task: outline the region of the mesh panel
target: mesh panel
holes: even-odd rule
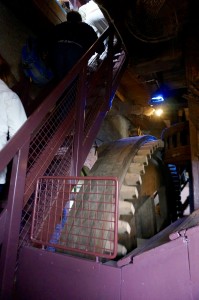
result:
[[[37,187],[35,204],[33,216],[32,231],[31,235],[33,242],[46,246],[48,251],[53,251],[57,250],[77,252],[96,256],[112,258],[116,256],[117,251],[117,226],[118,214],[117,210],[118,204],[118,184],[115,178],[110,178],[80,177],[60,178],[44,177],[39,179]]]
[[[30,145],[26,183],[24,198],[24,207],[22,212],[21,227],[19,238],[19,250],[22,246],[31,244],[30,237],[31,219],[33,208],[35,194],[36,182],[38,177],[44,175],[54,175],[58,176],[65,175],[69,175],[71,167],[71,158],[73,154],[73,146],[75,126],[74,117],[75,116],[74,112],[76,108],[75,102],[76,98],[78,80],[76,80],[67,90],[57,102],[55,107],[53,108],[39,128],[33,133]]]
[[[26,202],[30,197],[35,188],[37,177],[44,175],[66,175],[69,173],[71,165],[71,158],[73,150],[73,139],[75,127],[74,116],[77,87],[77,81],[75,81],[58,102],[56,106],[51,111],[46,119],[33,135],[30,146],[28,163],[25,197],[24,201]]]
[[[77,77],[62,94],[58,99],[55,92],[56,103],[50,110],[43,121],[37,129],[32,133],[30,145],[25,189],[24,194],[24,206],[22,211],[21,226],[19,238],[18,252],[23,246],[32,244],[30,237],[31,224],[35,195],[35,191],[37,179],[42,176],[67,176],[71,174],[74,151],[75,136],[77,128],[77,112],[79,108],[77,105],[77,101],[79,94],[79,75]],[[107,104],[106,79],[104,75],[107,69],[107,48],[104,53],[100,56],[100,60],[95,54],[90,61],[90,65],[87,68],[87,77],[85,82],[86,92],[86,105],[85,116],[83,132],[84,132],[83,141],[85,146],[88,140],[90,132],[100,113]],[[123,60],[119,62],[118,66],[114,72],[114,78],[116,82],[120,71],[120,64],[124,63],[126,56],[125,54]]]

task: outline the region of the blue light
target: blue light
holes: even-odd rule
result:
[[[163,95],[159,94],[154,96],[150,99],[149,104],[152,105],[157,105],[163,102],[164,102],[164,98]]]
[[[152,97],[152,100],[154,100],[158,102],[163,102],[164,100],[163,96],[161,95],[157,95],[159,96]]]

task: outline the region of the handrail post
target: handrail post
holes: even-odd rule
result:
[[[106,89],[106,94],[105,98],[109,100],[106,102],[105,103],[105,107],[104,107],[107,112],[110,108],[112,104],[113,96],[111,95],[112,91],[112,87],[113,69],[113,45],[114,39],[113,30],[110,31],[110,32],[108,44],[108,55],[107,72]],[[112,30],[112,27],[111,28]]]
[[[76,115],[75,133],[73,149],[73,156],[72,160],[71,176],[78,176],[80,171],[79,161],[80,163],[81,161],[81,150],[83,142],[84,130],[85,113],[86,99],[86,70],[87,70],[86,66],[85,66],[82,71],[79,75],[78,80],[78,84],[75,102],[78,109],[76,109],[77,114]]]
[[[18,249],[19,235],[21,218],[21,214],[23,205],[23,199],[25,183],[26,175],[26,164],[29,151],[29,142],[26,142],[22,149],[18,151],[13,160],[12,172],[11,177],[7,206],[7,216],[6,220],[4,237],[2,247],[0,261],[0,296],[1,300],[5,300],[10,299],[12,295],[16,264],[17,253]]]

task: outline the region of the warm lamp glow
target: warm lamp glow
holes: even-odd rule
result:
[[[161,109],[156,109],[155,112],[156,117],[157,116],[161,116],[163,114],[163,110]]]

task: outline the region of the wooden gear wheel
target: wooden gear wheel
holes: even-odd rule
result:
[[[99,154],[99,158],[94,165],[88,176],[114,176],[118,178],[119,182],[120,195],[119,204],[118,237],[118,258],[126,254],[137,247],[140,243],[153,236],[165,226],[168,221],[168,213],[165,184],[161,166],[162,162],[158,155],[163,147],[163,142],[150,136],[135,137],[118,140],[110,143],[103,148]]]

